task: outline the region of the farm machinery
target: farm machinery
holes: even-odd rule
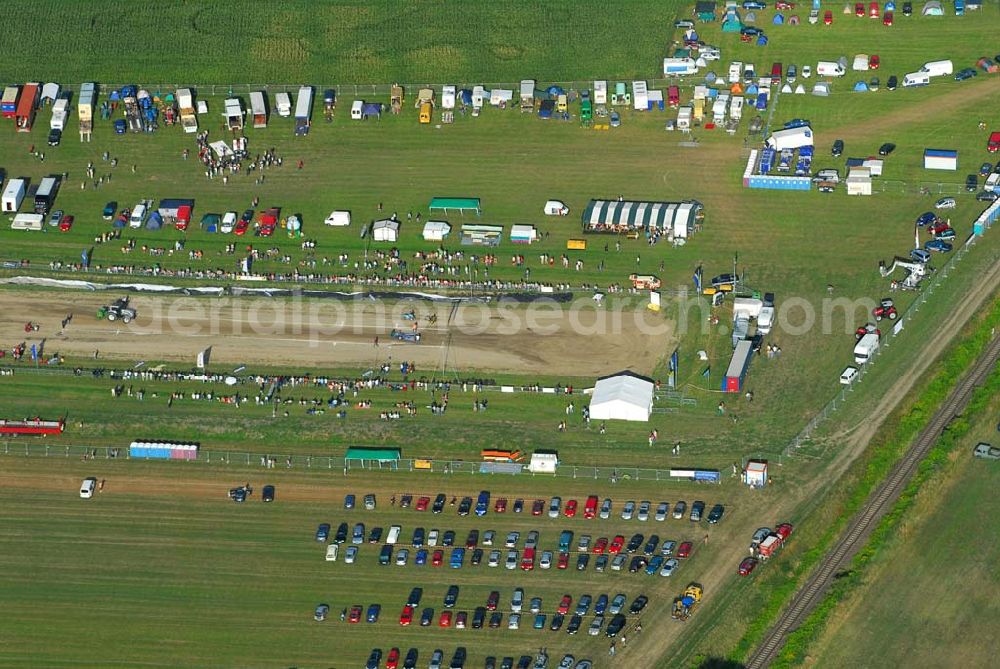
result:
[[[408,332],[404,330],[393,329],[390,334],[391,338],[399,341],[411,343],[419,343],[421,336],[419,332]]]
[[[887,317],[890,320],[895,320],[898,315],[897,309],[894,305],[894,301],[890,298],[881,298],[880,305],[873,310],[873,315],[877,322]]]
[[[675,599],[671,615],[673,619],[681,621],[687,621],[702,599],[703,590],[701,585],[696,583],[691,583],[686,589],[683,594]]]
[[[879,265],[879,269],[881,276],[886,277],[890,276],[898,268],[905,271],[906,275],[900,286],[904,289],[914,290],[918,288],[921,281],[928,274],[928,267],[923,263],[914,262],[897,257],[893,260],[892,264],[887,266],[884,261],[880,261]]]
[[[120,319],[126,324],[136,318],[137,314],[136,310],[129,306],[129,301],[128,297],[123,297],[116,300],[112,305],[103,306],[97,310],[97,316],[98,320],[105,320],[114,321]]]

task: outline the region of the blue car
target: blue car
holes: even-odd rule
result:
[[[377,623],[380,613],[382,607],[378,604],[371,604],[367,611],[366,619],[368,623]]]
[[[664,560],[662,556],[657,555],[657,556],[652,557],[649,563],[646,568],[646,574],[651,576],[657,574]]]
[[[349,511],[355,507],[356,499],[354,494],[346,494],[344,501],[344,508]]]
[[[113,125],[115,134],[123,135],[126,133],[127,127],[126,122],[120,118],[119,120],[115,120]]]
[[[594,613],[597,615],[602,615],[606,612],[608,605],[609,599],[606,594],[601,594],[598,598],[594,606]]]
[[[419,549],[415,555],[414,562],[415,566],[423,566],[427,563],[428,551],[425,549]]]
[[[546,620],[546,614],[540,613],[536,614],[533,625],[534,629],[544,629]]]
[[[953,245],[941,239],[934,239],[925,243],[924,247],[926,251],[933,252],[939,252],[944,253],[951,252],[953,248]]]
[[[318,526],[315,535],[315,540],[318,542],[325,542],[328,540],[331,527],[329,523],[323,523]]]
[[[481,517],[487,515],[490,499],[490,493],[484,490],[479,493],[475,509],[475,514]]]
[[[805,127],[810,125],[810,121],[805,119],[794,119],[783,124],[784,129],[792,129],[801,127]]]
[[[451,568],[455,569],[459,569],[464,565],[465,549],[460,547],[457,547],[452,550],[450,561]]]
[[[964,68],[954,75],[955,81],[962,81],[970,79],[978,75],[978,73],[975,69],[971,68]]]
[[[925,212],[918,217],[916,222],[919,227],[923,227],[927,225],[932,224],[937,221],[938,217],[932,212]]]

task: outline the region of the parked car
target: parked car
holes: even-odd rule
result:
[[[885,143],[880,146],[878,151],[879,155],[883,156],[887,156],[891,154],[895,150],[896,146],[894,143]]]
[[[965,191],[971,193],[976,191],[978,187],[978,176],[975,174],[970,174],[966,176],[965,187]]]
[[[977,201],[990,202],[997,200],[1000,195],[994,191],[990,191],[984,190],[977,193],[976,198]]]
[[[838,139],[834,141],[831,152],[833,157],[837,157],[841,156],[844,150],[844,140]]]
[[[648,521],[651,505],[650,501],[645,501],[640,502],[638,509],[637,518],[640,521],[644,522]]]
[[[707,520],[709,524],[715,524],[719,522],[722,518],[725,511],[725,507],[721,504],[715,504],[709,513]]]
[[[348,623],[352,624],[356,624],[360,622],[363,613],[363,609],[361,605],[354,605],[350,608],[347,619]]]
[[[973,68],[969,67],[961,70],[954,75],[954,81],[964,81],[972,78],[978,75],[978,72]]]
[[[382,649],[376,648],[372,650],[366,663],[366,669],[379,669],[380,664],[382,655]]]
[[[740,562],[738,569],[738,576],[749,576],[757,566],[758,560],[752,557],[747,557]]]
[[[676,548],[676,542],[671,540],[665,540],[662,545],[660,550],[660,554],[664,556],[671,556]]]
[[[634,501],[627,501],[625,504],[621,513],[621,520],[631,520],[633,517],[635,512],[636,504]]]
[[[328,604],[319,604],[316,608],[314,612],[314,621],[321,622],[325,620],[329,612],[330,608]]]
[[[939,252],[944,253],[951,252],[953,248],[953,245],[941,239],[934,239],[925,243],[924,247],[926,251],[933,252]]]
[[[677,557],[682,559],[687,558],[690,556],[693,546],[692,542],[686,541],[680,544],[677,551]]]
[[[450,669],[464,669],[467,656],[467,651],[465,647],[460,646],[455,649],[450,665]]]
[[[459,586],[455,585],[451,585],[446,592],[443,602],[446,608],[453,608],[456,604],[460,591]]]
[[[548,516],[551,518],[558,518],[561,506],[561,497],[552,497],[550,501],[549,506]]]
[[[869,55],[869,69],[874,70],[878,69],[880,65],[880,57],[877,55]]]
[[[532,509],[532,516],[539,516],[543,514],[545,504],[544,500],[537,499],[533,502]]]
[[[348,527],[347,523],[341,523],[338,527],[336,534],[335,533],[334,543],[341,544],[347,542],[348,532]]]
[[[351,546],[347,548],[344,556],[344,560],[345,564],[352,564],[355,562],[357,555],[359,549],[355,546]]]
[[[446,503],[446,496],[443,494],[437,494],[434,501],[431,509],[433,514],[439,514],[443,512],[444,507]]]
[[[648,562],[644,556],[638,555],[634,556],[630,562],[628,569],[629,573],[636,573],[643,569],[647,566]]]
[[[930,253],[922,249],[914,249],[910,251],[910,256],[913,261],[926,264],[930,262],[931,258]]]
[[[368,623],[377,623],[380,615],[381,609],[380,604],[371,604],[367,610],[366,619]]]
[[[570,619],[566,630],[568,635],[575,635],[579,630],[582,625],[583,620],[582,616],[578,615],[573,615]]]
[[[896,90],[898,86],[898,79],[896,75],[890,75],[887,80],[886,85],[887,90],[892,91]]]
[[[766,3],[762,0],[745,0],[741,3],[744,10],[761,10],[766,9]]]
[[[472,508],[473,501],[471,497],[464,497],[459,504],[458,511],[458,515],[463,517],[469,515]]]
[[[609,519],[612,508],[612,501],[610,498],[606,498],[602,501],[599,513],[599,517],[602,519]]]
[[[687,29],[694,28],[694,22],[691,20],[685,19],[675,21],[674,25],[675,29]]]
[[[605,633],[608,638],[615,638],[622,630],[626,623],[626,618],[624,614],[619,613],[614,615],[608,624]]]
[[[679,565],[678,559],[674,558],[667,558],[663,563],[659,573],[661,577],[671,577]]]
[[[331,527],[329,523],[320,523],[315,533],[315,540],[318,542],[324,542],[324,543],[328,540]]]
[[[989,176],[993,170],[993,165],[989,162],[984,162],[981,166],[979,172],[979,176],[985,178]]]
[[[608,553],[612,555],[616,555],[621,552],[625,544],[625,539],[623,535],[616,535],[613,539],[608,549]]]
[[[692,509],[689,518],[691,522],[700,522],[704,511],[705,505],[704,501],[695,501],[692,505]]]
[[[377,505],[377,500],[375,494],[365,494],[363,501],[365,510],[375,510]],[[248,210],[252,214],[252,210]]]
[[[686,502],[682,501],[678,501],[675,506],[673,512],[673,519],[682,519],[686,511],[687,507]]]
[[[620,127],[621,123],[621,119],[620,114],[616,111],[612,111],[609,116],[610,126],[614,128]]]
[[[567,501],[565,505],[564,512],[565,517],[570,518],[575,517],[577,512],[578,504],[577,500],[572,499]]]

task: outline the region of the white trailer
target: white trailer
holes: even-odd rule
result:
[[[278,92],[275,96],[276,111],[280,117],[287,117],[291,116],[292,110],[291,99],[288,93],[284,92]]]
[[[724,123],[728,108],[729,100],[729,95],[719,95],[713,103],[713,120],[717,125]]]
[[[607,105],[607,81],[603,80],[598,80],[594,82],[594,104],[599,105]]]
[[[744,103],[744,98],[738,94],[731,99],[730,104],[729,114],[732,119],[737,121],[741,120]]]
[[[452,85],[446,85],[442,87],[441,106],[443,110],[451,110],[455,108],[456,100],[456,86]]]
[[[58,98],[53,105],[52,115],[50,123],[50,128],[53,129],[64,130],[66,121],[69,111],[68,100],[64,98]]]
[[[736,61],[732,63],[731,62],[728,73],[728,83],[733,84],[740,82],[742,75],[743,63],[739,61]]]
[[[306,86],[302,86],[299,90],[296,102],[295,113],[295,136],[303,136],[308,134],[311,124],[311,113],[313,98],[313,91],[312,87]]]
[[[931,76],[930,74],[923,72],[915,72],[904,75],[902,82],[902,87],[913,87],[929,85]]]
[[[633,108],[638,111],[645,111],[649,109],[649,101],[647,83],[641,80],[632,82],[633,94]]]
[[[472,97],[473,116],[478,116],[483,106],[485,94],[485,88],[481,85],[473,86]]]
[[[16,178],[10,180],[4,190],[0,200],[0,204],[4,213],[13,213],[17,212],[25,196],[27,188],[27,184],[26,179]]]
[[[20,213],[15,216],[11,224],[11,230],[37,231],[42,230],[44,218],[43,214],[31,213]]]
[[[521,80],[520,85],[520,108],[522,112],[534,112],[534,102],[535,80]]]
[[[82,84],[80,93],[79,102],[77,107],[80,127],[80,135],[81,141],[90,141],[92,134],[93,122],[93,106],[95,101],[96,87],[94,83],[90,82]]]
[[[253,90],[250,94],[250,103],[252,118],[252,124],[255,129],[261,129],[266,128],[268,120],[266,102],[263,92]]]
[[[363,113],[364,101],[360,100],[354,100],[350,112],[350,116],[352,120],[363,120]]]
[[[774,132],[766,141],[767,146],[778,151],[789,149],[796,149],[806,146],[814,146],[812,129],[808,126],[801,126],[801,127],[779,130]]]
[[[696,62],[693,58],[664,58],[663,63],[663,74],[666,76],[680,76],[694,74],[699,70]]]
[[[687,105],[678,108],[677,124],[677,128],[681,130],[689,130],[691,125],[692,111],[691,107]]]
[[[872,360],[879,350],[879,337],[877,333],[867,333],[857,343],[854,350],[854,355],[856,364],[862,365]]]
[[[181,125],[186,133],[195,133],[199,130],[195,110],[192,91],[187,88],[177,90],[177,98]]]
[[[224,110],[223,115],[226,119],[227,127],[231,130],[235,131],[242,130],[244,121],[242,104],[238,98],[227,98],[224,102]]]

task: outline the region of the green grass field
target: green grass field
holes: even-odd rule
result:
[[[918,666],[988,666],[999,649],[992,633],[998,606],[989,594],[997,589],[998,576],[992,566],[1000,555],[1000,546],[994,533],[982,530],[992,525],[996,508],[994,494],[1000,475],[995,462],[972,458],[972,448],[980,441],[997,444],[996,418],[1000,403],[995,400],[978,415],[961,449],[949,455],[949,461],[921,492],[917,502],[885,549],[875,558],[863,583],[849,596],[809,651],[816,667],[841,667],[867,663],[875,655],[888,664],[909,663]]]
[[[166,406],[169,392],[206,390],[198,384],[143,383],[148,399],[110,398],[111,380],[19,371],[0,379],[0,400],[8,417],[66,415],[68,432],[48,445],[122,446],[140,436],[200,441],[206,451],[340,456],[348,445],[400,445],[405,456],[476,460],[482,447],[555,448],[573,465],[719,468],[726,479],[718,488],[668,482],[473,477],[399,473],[351,474],[299,466],[267,472],[236,462],[171,466],[136,462],[7,456],[0,478],[0,497],[16,549],[0,556],[0,594],[10,620],[0,652],[0,666],[360,666],[373,646],[419,647],[423,667],[432,649],[468,645],[473,668],[488,654],[520,656],[543,645],[609,666],[606,639],[521,629],[517,632],[400,628],[395,622],[410,586],[424,585],[426,605],[437,608],[448,583],[463,585],[460,609],[470,611],[496,586],[503,606],[519,583],[551,606],[565,591],[653,596],[643,634],[613,666],[653,666],[668,645],[672,662],[691,663],[697,655],[726,656],[745,628],[765,587],[732,574],[755,527],[808,517],[834,481],[815,481],[868,411],[915,364],[916,352],[996,260],[999,242],[988,234],[951,272],[816,441],[774,469],[775,485],[753,494],[728,478],[730,464],[752,454],[776,459],[793,435],[839,390],[837,375],[850,362],[854,328],[864,316],[835,309],[827,324],[796,335],[797,313],[770,335],[784,356],[755,362],[748,377],[755,401],[727,395],[727,417],[715,416],[719,380],[730,355],[728,306],[719,311],[721,325],[678,333],[683,393],[698,402],[639,425],[611,424],[605,436],[575,415],[566,434],[554,428],[566,416],[564,396],[494,394],[488,412],[471,411],[472,394],[454,391],[448,414],[383,422],[377,414],[403,398],[429,404],[431,394],[371,390],[372,410],[309,417],[298,402],[273,408],[182,399]],[[358,235],[380,202],[404,218],[398,249],[403,259],[435,249],[406,218],[440,194],[481,196],[484,223],[536,225],[546,236],[530,248],[502,242],[489,277],[515,284],[526,275],[509,257],[523,252],[532,281],[570,285],[585,301],[592,287],[624,282],[631,272],[658,274],[668,287],[688,286],[699,264],[708,277],[729,271],[736,253],[749,288],[776,293],[779,305],[800,297],[820,313],[824,297],[879,298],[888,290],[876,264],[913,247],[912,220],[946,192],[960,201],[950,215],[961,242],[984,205],[959,190],[964,176],[989,157],[978,121],[1000,103],[995,74],[967,82],[937,81],[929,89],[847,93],[860,74],[850,73],[828,97],[779,95],[771,122],[810,118],[818,138],[816,167],[844,167],[827,154],[834,138],[846,140],[845,156],[869,156],[886,140],[898,145],[872,198],[743,190],[746,119],[736,136],[698,129],[693,149],[662,128],[672,114],[623,111],[622,127],[600,132],[569,123],[493,109],[445,125],[418,126],[411,89],[402,115],[363,123],[346,120],[353,95],[343,89],[332,124],[317,106],[309,137],[293,138],[292,121],[273,115],[267,130],[247,130],[251,154],[273,147],[286,164],[268,171],[262,186],[245,176],[208,182],[197,162],[180,157],[195,141],[175,127],[149,135],[114,136],[109,121],[97,121],[92,144],[79,144],[72,115],[61,147],[44,147],[48,109],[28,136],[0,124],[0,165],[9,177],[68,173],[57,206],[77,218],[70,233],[0,231],[0,260],[29,260],[32,274],[47,274],[50,262],[74,263],[92,245],[94,266],[159,264],[168,274],[182,268],[235,270],[237,257],[223,252],[227,243],[277,249],[292,262],[260,261],[259,271],[347,272],[376,248]],[[138,9],[124,3],[14,3],[1,30],[11,79],[199,84],[212,112],[198,120],[217,140],[225,86],[247,99],[251,83],[346,82],[610,79],[656,76],[676,18],[690,11],[686,5],[635,0],[619,6],[557,2],[538,8],[522,3],[304,3],[288,1],[262,5],[191,2]],[[662,539],[710,539],[673,579],[623,574],[402,567],[378,567],[367,544],[358,565],[326,564],[312,535],[318,522],[354,521],[339,506],[345,492],[474,494],[482,487],[524,498],[597,494],[624,499],[724,502],[727,518],[717,527],[596,520],[594,536],[657,530]],[[880,53],[882,82],[942,56],[969,65],[1000,25],[995,11],[934,20],[897,17],[897,27],[841,15],[832,26],[770,27],[771,11],[757,12],[772,44],[753,48],[713,26],[698,26],[704,40],[722,46],[721,74],[730,60],[805,64],[860,52]],[[129,207],[141,198],[195,197],[195,215],[245,209],[254,197],[301,217],[315,253],[280,234],[268,240],[176,231],[124,231],[123,239],[95,245],[94,237],[110,228],[99,213],[109,199]],[[580,236],[579,213],[591,197],[698,201],[707,208],[704,229],[679,248],[591,236],[586,251],[566,251],[566,240]],[[488,525],[452,513],[422,524],[449,529],[539,530],[546,549],[563,526],[588,527],[582,520],[488,516]],[[933,523],[905,560],[933,591],[919,548],[945,532],[960,563],[977,568],[960,541],[963,524],[929,510]],[[369,368],[344,365],[331,353],[298,365],[255,361],[247,351],[248,372],[315,373],[354,378]],[[701,619],[681,628],[664,619],[670,601],[690,579],[710,584]],[[247,479],[279,486],[276,504],[233,505],[224,491]],[[489,370],[499,383],[592,384],[592,377]],[[929,145],[960,150],[958,173],[924,172],[920,153]],[[341,607],[381,602],[382,622],[354,627],[337,622]],[[957,507],[972,508],[991,483],[981,467],[968,472],[968,497],[946,492]],[[366,523],[414,525],[413,514],[383,505]],[[80,478],[108,478],[109,489],[88,503],[76,495]],[[863,648],[843,645],[826,665],[863,664]],[[557,196],[573,209],[568,219],[545,219],[541,204]],[[346,230],[321,225],[331,209],[350,209],[355,222]],[[5,298],[31,299],[78,293],[5,288]],[[870,643],[886,646],[897,628],[874,622]],[[457,378],[480,371],[476,364],[420,372]],[[89,160],[110,180],[96,189],[82,175]],[[794,554],[768,566],[772,580],[791,574]],[[537,256],[565,254],[571,269],[544,267]],[[798,551],[823,532],[816,526],[797,529]],[[182,239],[185,252],[154,257],[141,249],[171,246]],[[320,601],[331,605],[331,620],[313,624],[310,614]],[[904,595],[912,585],[893,569],[887,586]],[[951,595],[955,586],[913,605],[922,612]],[[327,391],[294,389],[284,396],[329,398]],[[363,279],[384,279],[393,269],[358,270]],[[663,456],[675,439],[684,443],[683,459]],[[137,361],[107,353],[108,366],[130,367]],[[88,312],[69,329],[101,327]],[[659,450],[645,444],[651,426],[662,433]],[[649,366],[663,379],[666,349]],[[149,351],[147,365],[179,366]],[[578,356],[599,356],[581,335]],[[321,262],[347,253],[347,268]],[[665,319],[680,319],[678,304],[668,303]],[[452,239],[445,248],[480,254]],[[917,196],[918,185],[931,185],[935,197]],[[120,161],[116,169],[101,159],[104,150]],[[61,35],[59,62],[47,57]],[[643,296],[632,296],[628,307],[643,310]],[[915,297],[896,293],[902,311]],[[92,361],[70,357],[66,368]]]

